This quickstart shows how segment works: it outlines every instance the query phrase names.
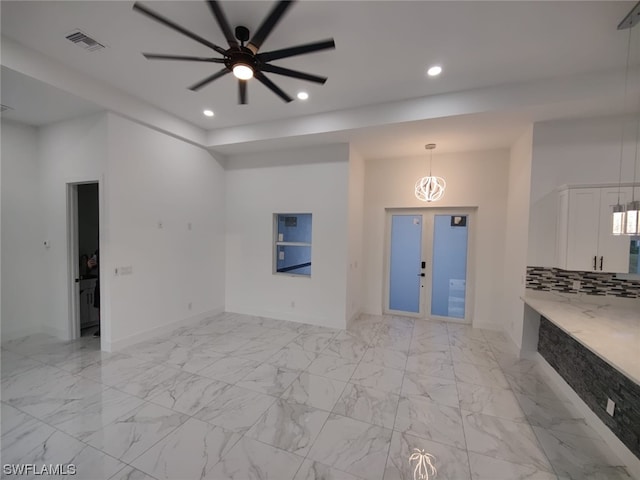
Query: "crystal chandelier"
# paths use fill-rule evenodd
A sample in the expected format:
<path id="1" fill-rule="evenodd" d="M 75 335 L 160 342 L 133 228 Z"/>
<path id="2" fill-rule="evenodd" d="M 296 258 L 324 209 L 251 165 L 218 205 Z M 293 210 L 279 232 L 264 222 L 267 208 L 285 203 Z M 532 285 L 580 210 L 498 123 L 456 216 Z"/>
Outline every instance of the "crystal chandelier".
<path id="1" fill-rule="evenodd" d="M 429 202 L 438 201 L 443 195 L 446 187 L 446 183 L 443 177 L 432 176 L 431 170 L 432 158 L 432 151 L 436 148 L 436 144 L 427 144 L 424 148 L 430 151 L 429 166 L 429 175 L 421 178 L 415 183 L 415 195 L 420 201 Z"/>

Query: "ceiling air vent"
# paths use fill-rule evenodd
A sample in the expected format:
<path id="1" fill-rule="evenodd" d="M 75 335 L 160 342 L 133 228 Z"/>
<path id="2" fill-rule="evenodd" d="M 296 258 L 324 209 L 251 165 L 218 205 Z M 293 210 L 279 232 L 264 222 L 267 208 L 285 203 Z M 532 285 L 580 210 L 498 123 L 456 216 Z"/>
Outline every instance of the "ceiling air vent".
<path id="1" fill-rule="evenodd" d="M 13 108 L 6 105 L 0 104 L 0 113 L 10 110 L 13 110 Z"/>
<path id="2" fill-rule="evenodd" d="M 75 44 L 91 52 L 105 48 L 105 46 L 89 36 L 80 30 L 76 30 L 65 36 L 66 38 Z"/>

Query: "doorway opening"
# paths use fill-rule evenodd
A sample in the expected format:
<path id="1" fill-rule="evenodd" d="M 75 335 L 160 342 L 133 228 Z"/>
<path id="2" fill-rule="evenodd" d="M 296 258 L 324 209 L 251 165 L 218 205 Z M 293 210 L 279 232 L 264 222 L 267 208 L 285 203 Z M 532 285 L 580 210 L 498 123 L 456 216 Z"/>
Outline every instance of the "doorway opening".
<path id="1" fill-rule="evenodd" d="M 90 337 L 99 335 L 100 327 L 100 279 L 99 269 L 100 265 L 99 252 L 100 227 L 99 208 L 99 182 L 84 182 L 68 184 L 70 229 L 69 254 L 71 278 L 73 283 L 71 287 L 71 338 Z"/>
<path id="2" fill-rule="evenodd" d="M 385 282 L 385 313 L 471 324 L 473 291 L 472 278 L 472 256 L 474 209 L 431 208 L 418 210 L 398 209 L 387 211 L 387 254 Z"/>

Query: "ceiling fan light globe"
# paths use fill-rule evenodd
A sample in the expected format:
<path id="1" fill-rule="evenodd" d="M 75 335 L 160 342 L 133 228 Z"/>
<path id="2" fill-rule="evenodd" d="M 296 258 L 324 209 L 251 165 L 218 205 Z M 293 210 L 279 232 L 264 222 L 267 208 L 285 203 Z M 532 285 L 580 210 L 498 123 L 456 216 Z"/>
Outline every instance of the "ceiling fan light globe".
<path id="1" fill-rule="evenodd" d="M 245 64 L 236 64 L 233 68 L 233 73 L 235 77 L 241 80 L 248 80 L 252 78 L 254 74 L 253 69 L 249 66 Z"/>

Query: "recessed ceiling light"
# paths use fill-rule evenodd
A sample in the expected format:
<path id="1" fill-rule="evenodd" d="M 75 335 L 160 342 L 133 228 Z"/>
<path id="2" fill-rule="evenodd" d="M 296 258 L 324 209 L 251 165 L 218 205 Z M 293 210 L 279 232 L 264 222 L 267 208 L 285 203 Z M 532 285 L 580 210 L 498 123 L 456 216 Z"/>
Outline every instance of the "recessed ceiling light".
<path id="1" fill-rule="evenodd" d="M 438 65 L 433 65 L 435 66 L 431 66 L 427 71 L 427 74 L 430 76 L 435 76 L 439 75 L 442 71 L 442 67 Z"/>
<path id="2" fill-rule="evenodd" d="M 303 91 L 302 91 L 297 94 L 297 98 L 301 100 L 307 100 L 309 97 L 308 93 Z"/>
<path id="3" fill-rule="evenodd" d="M 214 116 L 214 112 L 213 111 L 209 109 L 205 109 L 203 112 L 204 115 L 208 117 L 212 117 Z"/>

